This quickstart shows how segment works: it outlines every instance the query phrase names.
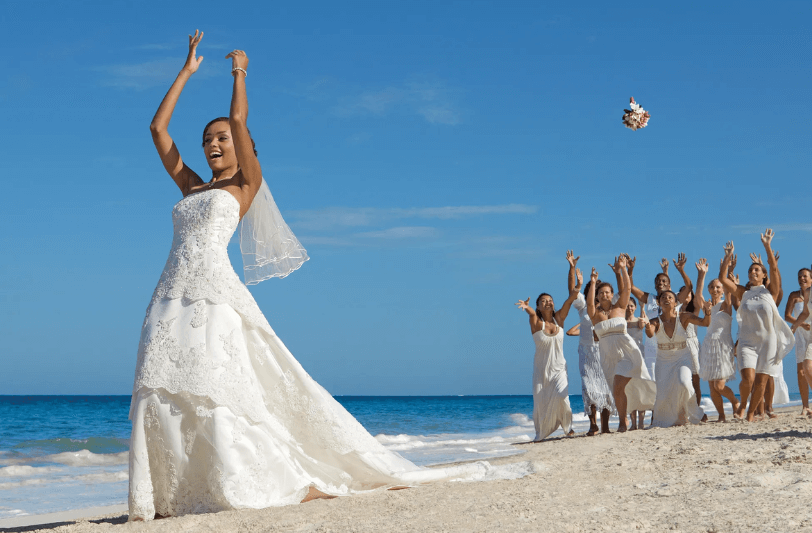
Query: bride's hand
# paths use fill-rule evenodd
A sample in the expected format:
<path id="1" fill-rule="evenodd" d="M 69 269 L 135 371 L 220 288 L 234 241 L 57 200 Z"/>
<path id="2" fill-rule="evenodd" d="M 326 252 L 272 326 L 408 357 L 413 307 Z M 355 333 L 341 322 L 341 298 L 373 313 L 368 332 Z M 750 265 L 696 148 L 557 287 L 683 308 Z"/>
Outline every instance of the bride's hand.
<path id="1" fill-rule="evenodd" d="M 190 35 L 189 38 L 189 50 L 186 62 L 183 68 L 191 73 L 195 73 L 198 69 L 200 64 L 204 58 L 204 56 L 196 57 L 196 49 L 203 36 L 203 32 L 196 30 L 194 36 Z"/>
<path id="2" fill-rule="evenodd" d="M 236 69 L 241 69 L 246 70 L 249 62 L 248 58 L 245 52 L 241 50 L 235 50 L 225 56 L 226 59 L 231 58 L 232 60 L 232 72 Z"/>

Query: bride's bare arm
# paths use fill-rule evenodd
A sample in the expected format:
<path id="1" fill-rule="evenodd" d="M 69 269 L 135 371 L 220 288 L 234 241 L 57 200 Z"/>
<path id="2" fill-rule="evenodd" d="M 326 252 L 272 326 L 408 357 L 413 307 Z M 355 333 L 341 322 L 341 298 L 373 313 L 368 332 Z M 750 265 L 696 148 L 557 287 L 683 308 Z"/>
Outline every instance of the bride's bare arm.
<path id="1" fill-rule="evenodd" d="M 191 187 L 203 183 L 198 175 L 183 163 L 179 152 L 173 140 L 168 132 L 168 127 L 171 117 L 180 95 L 187 81 L 197 70 L 204 57 L 196 57 L 196 49 L 204 33 L 196 30 L 195 35 L 189 37 L 189 51 L 186 62 L 161 103 L 150 125 L 150 129 L 155 146 L 166 170 L 185 196 L 190 191 Z"/>
<path id="2" fill-rule="evenodd" d="M 232 59 L 232 72 L 234 80 L 229 119 L 237 159 L 242 175 L 243 181 L 240 185 L 242 192 L 240 216 L 242 217 L 248 210 L 262 183 L 262 171 L 254 150 L 253 144 L 247 127 L 248 105 L 246 91 L 246 69 L 248 65 L 248 58 L 243 50 L 234 50 L 225 57 Z"/>

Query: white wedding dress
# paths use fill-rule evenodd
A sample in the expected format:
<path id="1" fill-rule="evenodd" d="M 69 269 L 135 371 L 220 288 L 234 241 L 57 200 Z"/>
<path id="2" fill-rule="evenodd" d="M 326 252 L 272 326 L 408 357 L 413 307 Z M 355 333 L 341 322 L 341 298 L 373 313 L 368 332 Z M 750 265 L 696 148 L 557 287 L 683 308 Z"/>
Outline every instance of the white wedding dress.
<path id="1" fill-rule="evenodd" d="M 380 444 L 334 398 L 305 372 L 268 324 L 246 286 L 240 280 L 228 260 L 227 245 L 239 222 L 239 203 L 228 191 L 213 189 L 186 196 L 173 208 L 174 236 L 170 255 L 148 309 L 141 333 L 130 414 L 132 429 L 129 465 L 129 519 L 152 519 L 156 513 L 164 516 L 283 505 L 300 502 L 311 487 L 335 496 L 382 487 L 453 478 L 519 477 L 517 470 L 494 475 L 494 468 L 482 462 L 455 468 L 429 469 L 418 467 Z"/>

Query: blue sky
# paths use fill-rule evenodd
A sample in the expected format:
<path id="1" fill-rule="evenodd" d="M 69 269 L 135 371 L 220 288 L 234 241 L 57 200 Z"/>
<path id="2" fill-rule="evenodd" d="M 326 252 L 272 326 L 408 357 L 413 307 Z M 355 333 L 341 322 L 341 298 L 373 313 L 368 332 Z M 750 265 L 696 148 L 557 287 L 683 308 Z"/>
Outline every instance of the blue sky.
<path id="1" fill-rule="evenodd" d="M 247 2 L 242 10 L 221 2 L 5 2 L 1 17 L 7 41 L 0 65 L 0 100 L 4 121 L 0 251 L 0 335 L 0 394 L 128 394 L 131 390 L 140 326 L 172 241 L 171 208 L 181 195 L 162 168 L 148 133 L 148 123 L 185 58 L 189 33 L 203 29 L 202 66 L 185 89 L 169 129 L 187 162 L 204 176 L 206 167 L 199 140 L 207 120 L 228 113 L 231 81 L 226 53 L 237 47 L 249 54 L 249 121 L 265 176 L 286 219 L 312 257 L 298 273 L 250 288 L 272 326 L 311 375 L 334 394 L 530 394 L 533 348 L 526 317 L 512 302 L 548 291 L 561 303 L 566 297 L 566 249 L 574 248 L 585 270 L 602 267 L 621 250 L 640 258 L 635 280 L 649 288 L 660 258 L 680 252 L 718 264 L 724 242 L 733 238 L 739 252 L 760 251 L 759 232 L 769 225 L 776 229 L 786 292 L 797 287 L 795 272 L 812 261 L 808 204 L 810 165 L 810 6 L 807 2 L 680 4 L 500 2 Z M 624 128 L 619 120 L 632 95 L 653 115 L 647 128 L 636 133 Z M 566 340 L 571 394 L 580 392 L 575 339 Z M 797 390 L 792 353 L 785 372 L 791 390 Z M 235 269 L 242 270 L 237 249 L 232 246 Z"/>

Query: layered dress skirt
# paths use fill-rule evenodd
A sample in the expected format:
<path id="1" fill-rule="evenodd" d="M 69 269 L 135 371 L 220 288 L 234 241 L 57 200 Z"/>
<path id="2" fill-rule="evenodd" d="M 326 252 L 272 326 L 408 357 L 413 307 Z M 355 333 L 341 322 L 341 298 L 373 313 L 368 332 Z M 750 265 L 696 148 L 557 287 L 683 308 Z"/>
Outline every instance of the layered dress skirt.
<path id="1" fill-rule="evenodd" d="M 734 358 L 734 344 L 731 332 L 732 316 L 721 310 L 723 301 L 713 307 L 711 311 L 711 322 L 702 343 L 700 350 L 700 378 L 707 381 L 727 380 L 735 375 Z"/>
<path id="2" fill-rule="evenodd" d="M 185 196 L 173 209 L 174 236 L 170 255 L 146 313 L 140 339 L 130 414 L 132 428 L 129 463 L 129 497 L 130 519 L 152 519 L 156 513 L 165 516 L 243 508 L 259 508 L 300 502 L 312 487 L 329 494 L 340 495 L 394 485 L 413 484 L 431 480 L 490 476 L 494 469 L 485 463 L 449 469 L 424 469 L 382 446 L 323 388 L 308 375 L 271 328 L 245 285 L 239 280 L 230 263 L 226 247 L 239 222 L 240 203 L 228 192 L 218 188 Z"/>

